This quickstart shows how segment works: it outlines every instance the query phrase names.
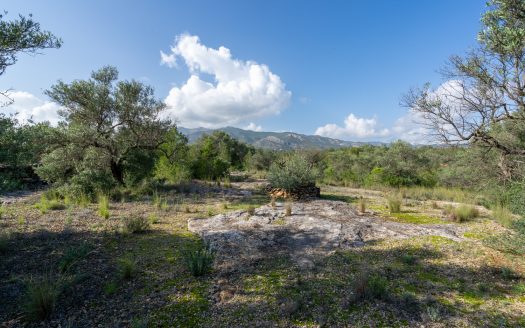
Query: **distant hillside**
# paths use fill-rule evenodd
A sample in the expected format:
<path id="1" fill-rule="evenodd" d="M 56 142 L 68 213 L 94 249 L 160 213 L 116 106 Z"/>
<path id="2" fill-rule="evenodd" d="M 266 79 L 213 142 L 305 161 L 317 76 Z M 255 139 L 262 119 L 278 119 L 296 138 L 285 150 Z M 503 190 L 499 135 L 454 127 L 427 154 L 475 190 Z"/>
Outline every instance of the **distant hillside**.
<path id="1" fill-rule="evenodd" d="M 345 147 L 358 146 L 366 144 L 372 144 L 377 145 L 382 143 L 376 142 L 351 142 L 314 135 L 307 135 L 290 132 L 258 132 L 249 130 L 245 130 L 233 127 L 227 127 L 216 129 L 225 132 L 234 138 L 241 141 L 259 148 L 263 148 L 277 150 L 304 149 L 324 149 Z M 203 128 L 189 128 L 179 127 L 180 132 L 187 136 L 190 143 L 194 142 L 204 134 L 210 134 L 215 130 Z"/>

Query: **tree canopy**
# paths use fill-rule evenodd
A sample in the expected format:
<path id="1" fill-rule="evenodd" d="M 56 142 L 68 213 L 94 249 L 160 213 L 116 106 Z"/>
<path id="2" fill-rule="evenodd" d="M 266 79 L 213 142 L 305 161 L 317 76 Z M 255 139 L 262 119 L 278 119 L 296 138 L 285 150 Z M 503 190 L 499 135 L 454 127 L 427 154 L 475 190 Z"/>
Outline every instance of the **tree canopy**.
<path id="1" fill-rule="evenodd" d="M 152 88 L 137 81 L 118 81 L 118 72 L 116 68 L 108 66 L 92 73 L 91 79 L 79 80 L 69 83 L 59 82 L 45 92 L 51 99 L 61 105 L 62 109 L 59 113 L 64 120 L 59 127 L 62 137 L 51 152 L 44 157 L 41 165 L 38 169 L 39 174 L 49 181 L 58 182 L 66 182 L 78 175 L 89 176 L 93 175 L 123 185 L 126 179 L 131 183 L 137 179 L 137 175 L 142 176 L 153 171 L 156 153 L 165 140 L 166 133 L 174 126 L 171 120 L 160 118 L 165 105 L 154 97 L 154 92 Z"/>
<path id="2" fill-rule="evenodd" d="M 405 104 L 422 115 L 431 132 L 441 140 L 448 143 L 463 143 L 467 142 L 494 150 L 500 155 L 499 164 L 503 178 L 507 180 L 515 178 L 517 174 L 516 165 L 518 158 L 525 159 L 525 2 L 516 0 L 493 0 L 488 3 L 489 9 L 482 17 L 482 29 L 478 35 L 479 47 L 465 56 L 452 56 L 447 67 L 442 71 L 443 75 L 448 81 L 436 89 L 431 89 L 427 83 L 422 89 L 410 91 L 404 100 Z"/>

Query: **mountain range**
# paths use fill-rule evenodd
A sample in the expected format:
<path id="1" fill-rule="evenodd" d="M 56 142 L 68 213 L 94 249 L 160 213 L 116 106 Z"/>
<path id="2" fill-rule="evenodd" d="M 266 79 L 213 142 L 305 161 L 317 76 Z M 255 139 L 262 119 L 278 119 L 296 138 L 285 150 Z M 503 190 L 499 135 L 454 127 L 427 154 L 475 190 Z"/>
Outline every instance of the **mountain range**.
<path id="1" fill-rule="evenodd" d="M 225 132 L 235 139 L 254 146 L 253 147 L 277 150 L 308 149 L 325 149 L 347 147 L 359 146 L 367 144 L 376 145 L 381 145 L 381 142 L 359 142 L 347 141 L 314 135 L 307 135 L 291 132 L 264 132 L 248 130 L 232 127 L 227 127 L 215 129 L 201 128 L 190 128 L 178 127 L 179 131 L 187 137 L 191 144 L 205 134 L 210 134 L 217 130 Z"/>

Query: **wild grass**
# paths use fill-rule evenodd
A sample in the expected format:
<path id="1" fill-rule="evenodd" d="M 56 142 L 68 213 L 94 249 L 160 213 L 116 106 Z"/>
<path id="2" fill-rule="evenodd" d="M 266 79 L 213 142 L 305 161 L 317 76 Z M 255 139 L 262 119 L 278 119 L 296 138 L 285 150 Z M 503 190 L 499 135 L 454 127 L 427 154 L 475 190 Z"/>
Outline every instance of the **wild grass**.
<path id="1" fill-rule="evenodd" d="M 455 202 L 462 203 L 476 204 L 479 200 L 477 196 L 472 192 L 465 190 L 455 188 L 437 187 L 433 187 L 411 186 L 413 187 L 404 188 L 402 192 L 406 198 L 425 201 L 427 200 L 442 201 L 451 201 Z M 394 192 L 389 188 L 383 188 L 379 188 L 387 191 Z"/>
<path id="2" fill-rule="evenodd" d="M 39 202 L 35 204 L 35 208 L 39 209 L 41 213 L 41 214 L 45 214 L 50 210 L 62 210 L 66 208 L 66 205 L 61 202 L 60 200 L 56 199 L 48 199 L 48 197 L 44 194 L 42 194 Z"/>
<path id="3" fill-rule="evenodd" d="M 512 224 L 514 220 L 514 216 L 510 210 L 506 207 L 502 205 L 496 205 L 492 210 L 492 216 L 496 222 L 508 228 L 511 227 Z"/>
<path id="4" fill-rule="evenodd" d="M 366 211 L 367 205 L 367 201 L 366 199 L 361 197 L 362 198 L 359 198 L 357 206 L 360 213 L 365 213 Z"/>
<path id="5" fill-rule="evenodd" d="M 292 205 L 289 203 L 287 203 L 285 207 L 285 216 L 291 216 L 292 214 Z"/>
<path id="6" fill-rule="evenodd" d="M 354 302 L 367 300 L 380 299 L 385 299 L 388 294 L 388 281 L 384 277 L 374 274 L 372 274 L 365 269 L 358 272 L 353 282 L 352 291 L 352 299 Z"/>
<path id="7" fill-rule="evenodd" d="M 91 249 L 89 245 L 84 243 L 84 244 L 74 247 L 70 247 L 66 249 L 58 264 L 58 268 L 61 273 L 64 273 L 70 270 L 81 260 L 87 256 Z"/>
<path id="8" fill-rule="evenodd" d="M 150 229 L 150 221 L 145 217 L 140 215 L 136 215 L 136 216 L 129 217 L 124 219 L 123 222 L 123 232 L 126 233 L 130 234 L 141 233 L 145 232 Z"/>
<path id="9" fill-rule="evenodd" d="M 209 272 L 212 268 L 215 256 L 215 252 L 211 249 L 209 245 L 206 245 L 194 250 L 190 250 L 183 253 L 184 259 L 188 269 L 195 277 L 201 276 Z"/>
<path id="10" fill-rule="evenodd" d="M 148 216 L 148 220 L 150 223 L 151 224 L 157 224 L 159 222 L 159 218 L 157 214 L 153 213 L 150 213 Z"/>
<path id="11" fill-rule="evenodd" d="M 46 319 L 51 315 L 55 308 L 56 302 L 60 292 L 60 285 L 58 281 L 49 275 L 48 275 L 39 280 L 35 280 L 31 279 L 26 285 L 26 297 L 24 305 L 25 315 L 28 320 L 33 321 L 38 321 Z"/>
<path id="12" fill-rule="evenodd" d="M 126 256 L 119 259 L 118 261 L 119 277 L 124 280 L 129 280 L 133 278 L 137 272 L 137 264 L 134 258 L 130 256 Z"/>
<path id="13" fill-rule="evenodd" d="M 249 206 L 247 210 L 248 214 L 252 216 L 255 214 L 255 207 L 253 206 Z"/>
<path id="14" fill-rule="evenodd" d="M 109 209 L 110 203 L 109 196 L 107 195 L 99 195 L 98 200 L 98 212 L 99 216 L 105 219 L 109 219 L 110 215 L 110 213 Z"/>
<path id="15" fill-rule="evenodd" d="M 6 254 L 9 248 L 10 234 L 6 232 L 0 232 L 0 254 Z"/>
<path id="16" fill-rule="evenodd" d="M 403 201 L 402 195 L 398 193 L 393 193 L 395 194 L 390 194 L 386 197 L 388 206 L 390 213 L 400 213 L 401 211 L 402 199 Z"/>
<path id="17" fill-rule="evenodd" d="M 450 220 L 461 223 L 475 218 L 479 216 L 479 212 L 477 208 L 471 205 L 462 204 L 456 207 L 449 205 L 444 208 L 443 213 L 448 216 Z"/>

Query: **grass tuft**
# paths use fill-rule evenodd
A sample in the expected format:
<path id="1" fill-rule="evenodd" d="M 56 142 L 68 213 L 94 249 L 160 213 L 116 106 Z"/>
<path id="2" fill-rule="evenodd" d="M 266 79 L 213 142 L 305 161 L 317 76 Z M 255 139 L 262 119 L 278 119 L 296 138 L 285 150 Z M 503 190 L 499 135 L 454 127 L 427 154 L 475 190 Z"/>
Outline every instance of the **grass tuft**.
<path id="1" fill-rule="evenodd" d="M 125 256 L 127 257 L 120 258 L 118 261 L 119 274 L 120 278 L 124 280 L 128 280 L 132 279 L 135 275 L 137 271 L 136 265 L 136 261 L 130 256 Z"/>
<path id="2" fill-rule="evenodd" d="M 189 271 L 196 277 L 201 276 L 205 274 L 211 270 L 215 256 L 215 252 L 207 245 L 195 250 L 188 251 L 183 254 L 185 261 Z"/>
<path id="3" fill-rule="evenodd" d="M 367 203 L 366 199 L 361 197 L 358 201 L 358 208 L 360 213 L 365 213 L 366 211 Z"/>
<path id="4" fill-rule="evenodd" d="M 149 219 L 148 219 L 143 216 L 132 216 L 134 217 L 125 218 L 123 224 L 123 231 L 126 233 L 134 234 L 135 233 L 140 233 L 145 232 L 150 229 L 150 223 Z"/>
<path id="5" fill-rule="evenodd" d="M 107 219 L 110 217 L 109 205 L 110 203 L 109 196 L 105 195 L 99 195 L 98 200 L 98 213 L 102 218 Z"/>
<path id="6" fill-rule="evenodd" d="M 389 208 L 390 213 L 401 213 L 402 196 L 398 193 L 394 194 L 391 194 L 387 196 L 388 210 Z"/>
<path id="7" fill-rule="evenodd" d="M 26 299 L 24 307 L 26 318 L 31 321 L 40 321 L 48 318 L 54 310 L 59 293 L 59 285 L 57 281 L 53 280 L 51 276 L 46 276 L 40 280 L 30 280 L 26 286 Z"/>
<path id="8" fill-rule="evenodd" d="M 73 268 L 76 263 L 87 256 L 90 251 L 90 246 L 87 244 L 83 244 L 76 247 L 71 247 L 67 248 L 60 260 L 58 264 L 58 268 L 61 273 L 64 273 L 68 271 Z"/>

